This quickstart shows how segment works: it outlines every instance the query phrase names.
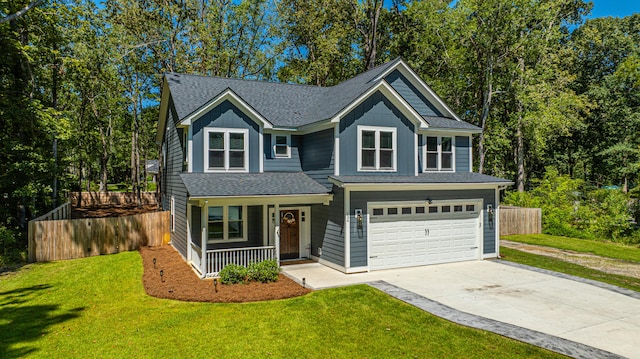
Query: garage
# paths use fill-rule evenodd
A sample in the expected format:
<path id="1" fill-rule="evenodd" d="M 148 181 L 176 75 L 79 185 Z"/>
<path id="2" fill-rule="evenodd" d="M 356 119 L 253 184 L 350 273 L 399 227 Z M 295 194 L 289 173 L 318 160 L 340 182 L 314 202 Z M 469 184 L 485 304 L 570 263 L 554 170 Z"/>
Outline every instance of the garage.
<path id="1" fill-rule="evenodd" d="M 479 259 L 481 251 L 480 246 L 481 231 L 479 214 L 482 207 L 482 200 L 466 200 L 464 201 L 441 201 L 429 203 L 421 202 L 407 202 L 395 203 L 381 202 L 368 204 L 369 222 L 368 226 L 369 250 L 369 269 L 375 270 L 435 264 Z"/>

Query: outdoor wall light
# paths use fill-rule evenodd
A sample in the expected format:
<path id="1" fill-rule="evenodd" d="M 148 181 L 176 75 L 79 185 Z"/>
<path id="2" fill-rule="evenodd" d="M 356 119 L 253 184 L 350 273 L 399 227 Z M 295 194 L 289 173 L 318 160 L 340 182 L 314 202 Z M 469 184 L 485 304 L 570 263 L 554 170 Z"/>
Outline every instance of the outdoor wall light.
<path id="1" fill-rule="evenodd" d="M 164 273 L 163 270 L 160 270 L 159 275 L 160 273 L 161 281 L 162 282 L 164 282 L 164 278 L 163 277 Z"/>
<path id="2" fill-rule="evenodd" d="M 426 201 L 429 205 L 432 204 L 433 201 L 431 200 L 433 199 L 427 198 Z"/>

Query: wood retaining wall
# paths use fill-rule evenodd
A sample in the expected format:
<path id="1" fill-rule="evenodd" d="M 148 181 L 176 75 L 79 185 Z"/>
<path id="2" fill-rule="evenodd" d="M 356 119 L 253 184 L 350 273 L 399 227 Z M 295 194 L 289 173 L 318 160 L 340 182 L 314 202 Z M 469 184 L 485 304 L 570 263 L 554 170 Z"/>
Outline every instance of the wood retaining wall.
<path id="1" fill-rule="evenodd" d="M 76 207 L 83 207 L 105 205 L 112 205 L 137 204 L 137 197 L 134 193 L 126 192 L 73 192 L 69 194 L 72 205 Z M 154 192 L 143 192 L 141 195 L 141 204 L 146 205 L 152 204 L 157 204 L 156 193 Z"/>

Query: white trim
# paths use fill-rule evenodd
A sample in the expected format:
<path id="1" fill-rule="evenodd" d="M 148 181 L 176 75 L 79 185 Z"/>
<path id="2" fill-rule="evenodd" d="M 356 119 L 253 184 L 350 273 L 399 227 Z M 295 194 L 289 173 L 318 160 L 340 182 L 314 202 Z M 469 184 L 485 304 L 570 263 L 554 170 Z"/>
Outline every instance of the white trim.
<path id="1" fill-rule="evenodd" d="M 339 123 L 334 124 L 334 174 L 335 176 L 339 176 L 340 172 L 340 146 L 339 127 Z"/>
<path id="2" fill-rule="evenodd" d="M 187 136 L 188 141 L 187 148 L 188 155 L 187 158 L 187 170 L 190 174 L 193 170 L 193 142 L 192 135 L 193 137 L 192 129 L 192 125 L 187 128 L 188 135 Z"/>
<path id="3" fill-rule="evenodd" d="M 495 251 L 498 258 L 500 255 L 500 225 L 499 221 L 500 215 L 499 197 L 500 189 L 496 188 L 495 192 L 494 213 L 494 220 L 495 242 Z"/>
<path id="4" fill-rule="evenodd" d="M 455 160 L 456 152 L 456 144 L 455 146 L 456 136 L 454 135 L 433 135 L 425 134 L 425 143 L 423 153 L 424 161 L 423 172 L 456 172 L 456 164 Z M 427 168 L 428 160 L 427 162 L 428 146 L 428 138 L 437 138 L 437 168 Z M 451 165 L 452 165 L 451 169 L 442 169 L 442 158 L 443 154 L 442 147 L 442 138 L 451 138 Z"/>
<path id="5" fill-rule="evenodd" d="M 350 233 L 351 229 L 350 224 L 350 192 L 348 189 L 344 189 L 344 209 L 343 213 L 344 223 L 343 227 L 344 237 L 344 251 L 345 259 L 344 257 L 345 268 L 350 268 Z"/>
<path id="6" fill-rule="evenodd" d="M 260 152 L 259 161 L 259 173 L 263 173 L 264 171 L 264 143 L 264 131 L 262 126 L 260 126 L 259 129 L 259 154 Z"/>
<path id="7" fill-rule="evenodd" d="M 414 159 L 415 157 L 414 166 L 414 175 L 418 177 L 419 171 L 419 140 L 417 131 L 414 131 Z"/>
<path id="8" fill-rule="evenodd" d="M 170 92 L 168 84 L 166 80 L 166 76 L 163 76 L 161 87 L 161 99 L 159 109 L 159 116 L 157 128 L 156 141 L 155 143 L 159 145 L 163 143 L 164 137 L 166 130 L 166 125 L 168 114 L 169 100 Z"/>
<path id="9" fill-rule="evenodd" d="M 470 135 L 468 136 L 469 150 L 469 172 L 473 172 L 473 147 L 472 136 Z"/>
<path id="10" fill-rule="evenodd" d="M 250 163 L 249 148 L 249 130 L 240 128 L 229 128 L 205 127 L 203 132 L 204 138 L 204 153 L 203 162 L 204 172 L 211 173 L 222 172 L 226 173 L 233 172 L 249 172 Z M 225 169 L 220 169 L 210 168 L 209 163 L 209 148 L 210 134 L 212 133 L 222 133 L 224 137 L 224 146 L 223 150 L 225 159 Z M 230 142 L 229 138 L 231 133 L 238 134 L 243 134 L 244 138 L 243 142 L 244 144 L 244 168 L 230 168 Z"/>
<path id="11" fill-rule="evenodd" d="M 384 80 L 368 89 L 365 93 L 352 102 L 331 118 L 331 123 L 339 123 L 342 118 L 376 92 L 379 91 L 389 100 L 411 121 L 415 124 L 419 125 L 418 128 L 423 129 L 429 128 L 429 124 L 403 97 L 399 95 L 395 89 Z"/>
<path id="12" fill-rule="evenodd" d="M 273 157 L 274 158 L 291 158 L 291 134 L 273 133 L 271 133 L 271 149 Z M 285 146 L 286 144 L 286 154 L 284 155 L 278 155 L 276 151 L 277 141 L 277 137 L 285 137 L 286 141 Z"/>
<path id="13" fill-rule="evenodd" d="M 395 127 L 369 126 L 359 125 L 357 127 L 357 172 L 397 172 L 397 157 L 398 153 L 397 138 L 397 128 Z M 374 168 L 364 168 L 362 165 L 362 131 L 375 132 L 375 156 L 374 158 L 375 164 Z M 392 168 L 380 168 L 380 151 L 381 153 L 380 136 L 380 132 L 392 132 L 392 148 L 393 152 L 392 159 Z"/>
<path id="14" fill-rule="evenodd" d="M 209 205 L 205 205 L 206 219 L 205 225 L 208 227 L 209 220 L 208 215 L 208 211 L 210 207 L 222 207 L 223 211 L 223 216 L 222 220 L 223 228 L 223 239 L 208 239 L 208 232 L 206 240 L 208 244 L 234 243 L 241 242 L 245 242 L 249 241 L 247 229 L 248 231 L 248 218 L 247 205 L 235 205 L 219 204 L 215 204 Z M 229 238 L 228 228 L 229 220 L 229 207 L 242 207 L 242 238 Z"/>
<path id="15" fill-rule="evenodd" d="M 203 116 L 211 110 L 226 100 L 230 101 L 233 104 L 254 121 L 263 127 L 268 129 L 273 128 L 273 125 L 230 89 L 226 89 L 226 90 L 202 106 L 197 110 L 193 112 L 182 120 L 179 125 L 184 126 L 189 126 L 194 122 Z"/>
<path id="16" fill-rule="evenodd" d="M 420 190 L 437 190 L 442 189 L 446 190 L 467 189 L 493 189 L 508 184 L 503 182 L 497 183 L 390 183 L 343 183 L 330 177 L 328 181 L 340 188 L 348 188 L 352 191 L 397 191 Z"/>
<path id="17" fill-rule="evenodd" d="M 323 204 L 328 205 L 333 199 L 333 195 L 328 193 L 327 194 L 307 195 L 272 195 L 250 196 L 217 196 L 195 197 L 190 197 L 191 200 L 199 201 L 199 203 L 203 203 L 207 200 L 212 200 L 222 204 L 235 205 L 243 204 L 250 205 L 270 204 L 277 203 L 282 205 L 303 203 L 308 204 Z"/>
<path id="18" fill-rule="evenodd" d="M 171 219 L 170 228 L 172 233 L 175 233 L 175 217 L 176 213 L 175 206 L 175 197 L 172 195 L 170 199 L 170 211 Z"/>
<path id="19" fill-rule="evenodd" d="M 192 244 L 191 231 L 191 227 L 192 225 L 191 220 L 192 204 L 188 203 L 187 204 L 187 219 L 186 223 L 187 231 L 187 262 L 191 264 L 191 252 L 192 252 L 191 248 Z"/>

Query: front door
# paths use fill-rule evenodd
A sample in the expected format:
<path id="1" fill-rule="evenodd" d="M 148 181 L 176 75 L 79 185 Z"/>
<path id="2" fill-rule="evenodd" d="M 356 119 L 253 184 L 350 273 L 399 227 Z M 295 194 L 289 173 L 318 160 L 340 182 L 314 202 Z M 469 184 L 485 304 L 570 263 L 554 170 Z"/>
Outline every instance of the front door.
<path id="1" fill-rule="evenodd" d="M 299 230 L 299 210 L 280 210 L 280 259 L 293 259 L 300 258 L 300 254 L 299 249 L 300 245 Z"/>

